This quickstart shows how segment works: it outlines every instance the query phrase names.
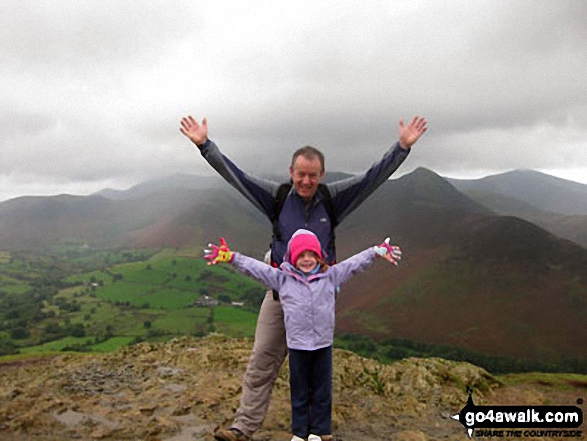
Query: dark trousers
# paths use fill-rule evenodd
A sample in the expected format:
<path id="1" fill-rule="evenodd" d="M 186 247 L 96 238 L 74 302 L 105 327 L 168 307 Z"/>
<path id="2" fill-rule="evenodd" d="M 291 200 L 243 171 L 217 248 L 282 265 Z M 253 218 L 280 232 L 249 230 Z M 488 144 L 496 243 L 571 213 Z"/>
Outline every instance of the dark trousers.
<path id="1" fill-rule="evenodd" d="M 309 351 L 289 349 L 290 382 L 292 415 L 292 434 L 305 439 L 309 434 L 322 435 L 331 435 L 332 389 L 332 346 L 313 351 Z"/>

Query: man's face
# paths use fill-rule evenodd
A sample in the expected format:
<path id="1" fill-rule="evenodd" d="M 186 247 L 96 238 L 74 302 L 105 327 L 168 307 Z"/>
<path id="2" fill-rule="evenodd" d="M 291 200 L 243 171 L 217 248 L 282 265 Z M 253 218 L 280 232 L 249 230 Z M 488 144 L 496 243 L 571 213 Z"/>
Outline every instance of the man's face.
<path id="1" fill-rule="evenodd" d="M 300 155 L 296 159 L 293 167 L 290 167 L 290 176 L 292 180 L 294 188 L 301 198 L 306 199 L 312 199 L 316 192 L 319 184 L 324 176 L 320 161 L 318 157 L 314 157 L 310 159 Z"/>

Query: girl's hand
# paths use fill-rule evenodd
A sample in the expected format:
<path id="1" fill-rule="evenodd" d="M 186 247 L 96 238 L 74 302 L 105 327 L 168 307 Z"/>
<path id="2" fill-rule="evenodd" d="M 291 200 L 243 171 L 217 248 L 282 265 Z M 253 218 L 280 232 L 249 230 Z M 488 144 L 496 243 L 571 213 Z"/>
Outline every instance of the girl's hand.
<path id="1" fill-rule="evenodd" d="M 389 261 L 393 264 L 397 266 L 398 262 L 397 261 L 401 260 L 402 252 L 399 246 L 393 246 L 389 245 L 390 238 L 388 236 L 383 243 L 373 248 L 376 254 L 384 258 Z"/>
<path id="2" fill-rule="evenodd" d="M 220 238 L 220 246 L 212 244 L 207 245 L 212 249 L 206 249 L 204 258 L 209 261 L 207 265 L 213 265 L 219 263 L 231 263 L 234 257 L 234 253 L 229 248 L 224 238 Z"/>

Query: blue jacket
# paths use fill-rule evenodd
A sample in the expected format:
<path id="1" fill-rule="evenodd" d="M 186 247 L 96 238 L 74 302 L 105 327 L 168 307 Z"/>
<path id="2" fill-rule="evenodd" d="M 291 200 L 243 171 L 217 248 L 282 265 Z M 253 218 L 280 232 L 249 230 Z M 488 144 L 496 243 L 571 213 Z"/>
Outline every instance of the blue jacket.
<path id="1" fill-rule="evenodd" d="M 343 283 L 355 274 L 367 268 L 373 261 L 376 255 L 372 247 L 333 266 L 329 267 L 326 271 L 305 277 L 294 270 L 292 265 L 288 262 L 283 262 L 279 269 L 236 252 L 232 263 L 236 269 L 254 278 L 266 286 L 280 293 L 280 299 L 284 314 L 287 345 L 289 349 L 306 350 L 315 350 L 329 346 L 333 343 L 335 323 L 335 297 L 336 287 Z"/>
<path id="2" fill-rule="evenodd" d="M 273 261 L 279 265 L 283 260 L 287 245 L 293 233 L 302 227 L 316 234 L 326 254 L 326 261 L 331 265 L 336 259 L 334 245 L 334 231 L 320 192 L 316 194 L 307 211 L 304 203 L 293 187 L 284 203 L 278 222 L 281 239 L 273 237 L 271 247 Z M 397 142 L 384 155 L 382 159 L 372 165 L 365 173 L 332 183 L 326 184 L 331 196 L 334 213 L 338 224 L 362 203 L 377 188 L 389 178 L 408 156 L 409 152 L 401 148 Z M 224 179 L 241 193 L 257 208 L 271 220 L 273 216 L 279 183 L 249 175 L 238 168 L 232 161 L 222 154 L 214 142 L 208 140 L 198 147 L 203 157 Z"/>

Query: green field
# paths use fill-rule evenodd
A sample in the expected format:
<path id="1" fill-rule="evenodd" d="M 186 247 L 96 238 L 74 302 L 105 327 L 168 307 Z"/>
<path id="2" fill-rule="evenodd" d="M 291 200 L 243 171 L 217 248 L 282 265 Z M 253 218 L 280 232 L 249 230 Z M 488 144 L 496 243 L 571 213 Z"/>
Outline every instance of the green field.
<path id="1" fill-rule="evenodd" d="M 210 332 L 220 332 L 229 336 L 250 337 L 254 335 L 258 308 L 266 289 L 228 266 L 210 266 L 200 257 L 185 255 L 169 249 L 146 253 L 96 250 L 94 255 L 85 248 L 78 252 L 69 245 L 54 254 L 36 256 L 24 255 L 13 256 L 6 252 L 0 252 L 0 305 L 8 308 L 0 327 L 0 354 L 49 352 L 66 350 L 107 351 L 142 340 L 161 340 L 183 335 L 203 336 Z M 232 301 L 244 302 L 244 307 L 232 306 Z M 193 303 L 199 300 L 205 303 L 197 306 Z"/>

